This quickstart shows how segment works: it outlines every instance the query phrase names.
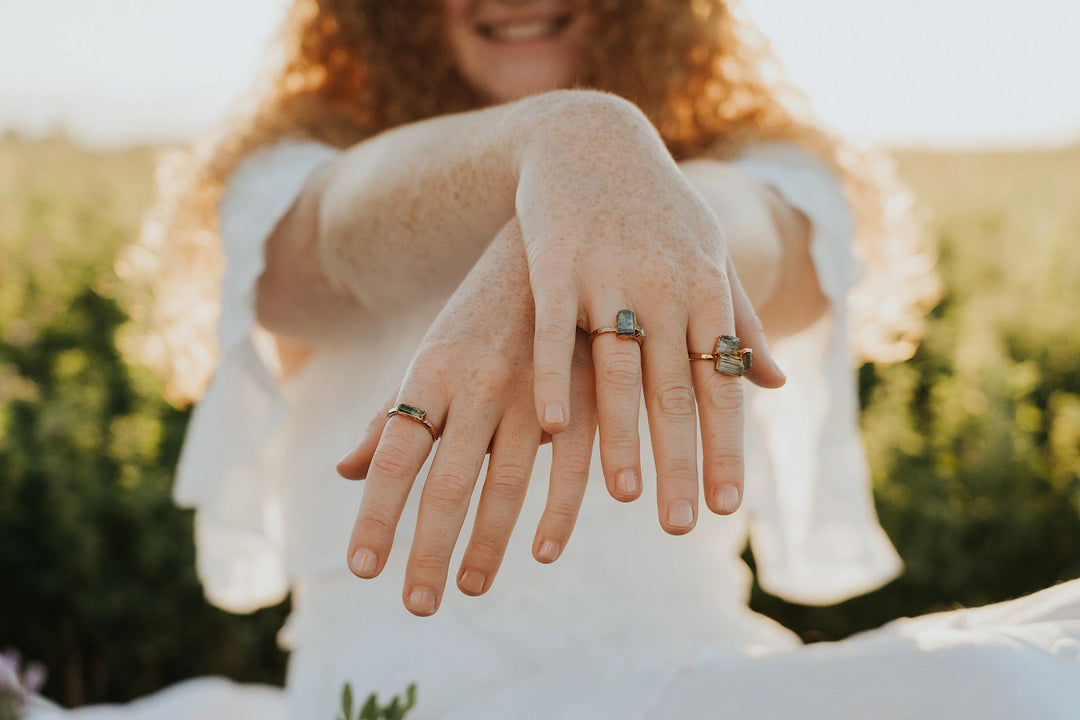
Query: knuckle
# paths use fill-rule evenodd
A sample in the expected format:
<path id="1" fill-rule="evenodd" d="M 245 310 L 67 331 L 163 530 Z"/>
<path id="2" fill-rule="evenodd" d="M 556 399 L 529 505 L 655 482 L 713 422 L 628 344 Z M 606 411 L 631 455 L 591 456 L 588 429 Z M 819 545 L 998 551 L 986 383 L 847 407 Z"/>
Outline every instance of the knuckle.
<path id="1" fill-rule="evenodd" d="M 369 472 L 369 476 L 384 476 L 389 478 L 404 479 L 413 471 L 413 448 L 402 438 L 396 434 L 386 433 L 373 456 Z"/>
<path id="2" fill-rule="evenodd" d="M 715 262 L 715 260 L 707 255 L 703 255 L 698 266 L 701 272 L 700 278 L 701 286 L 707 292 L 716 293 L 725 291 L 728 287 L 729 281 L 726 270 Z"/>
<path id="3" fill-rule="evenodd" d="M 502 557 L 504 550 L 505 544 L 502 538 L 489 532 L 483 532 L 475 534 L 471 539 L 470 544 L 471 550 L 474 555 L 474 563 L 477 558 L 488 560 L 497 560 Z"/>
<path id="4" fill-rule="evenodd" d="M 545 515 L 550 525 L 563 531 L 568 532 L 576 522 L 579 508 L 579 504 L 575 501 L 570 499 L 555 499 L 548 503 Z"/>
<path id="5" fill-rule="evenodd" d="M 446 474 L 429 477 L 424 489 L 424 499 L 440 508 L 456 508 L 468 504 L 472 494 L 472 484 L 458 475 Z"/>
<path id="6" fill-rule="evenodd" d="M 708 464 L 710 472 L 719 478 L 732 479 L 741 479 L 743 471 L 743 459 L 742 455 L 730 449 L 723 449 L 709 453 L 708 460 Z"/>
<path id="7" fill-rule="evenodd" d="M 551 320 L 536 324 L 535 337 L 537 343 L 541 345 L 559 345 L 568 346 L 573 342 L 574 338 L 572 328 L 563 323 Z"/>
<path id="8" fill-rule="evenodd" d="M 601 439 L 603 445 L 602 449 L 611 452 L 628 453 L 637 450 L 639 445 L 639 440 L 637 432 L 637 428 L 636 423 L 628 427 L 624 425 L 606 428 L 606 432 L 602 433 Z"/>
<path id="9" fill-rule="evenodd" d="M 497 482 L 511 484 L 517 487 L 519 492 L 523 491 L 531 476 L 532 470 L 532 462 L 525 458 L 511 458 L 503 457 L 495 462 L 491 469 L 491 477 Z"/>
<path id="10" fill-rule="evenodd" d="M 536 367 L 534 375 L 535 382 L 539 385 L 547 384 L 552 385 L 563 383 L 568 383 L 569 375 L 566 370 L 558 366 L 546 365 Z"/>
<path id="11" fill-rule="evenodd" d="M 682 380 L 670 380 L 661 383 L 656 389 L 653 395 L 655 406 L 662 415 L 670 419 L 683 421 L 692 420 L 695 416 L 695 397 L 692 387 Z"/>
<path id="12" fill-rule="evenodd" d="M 565 482 L 577 484 L 583 482 L 587 475 L 592 459 L 592 444 L 575 443 L 571 445 L 561 444 L 555 449 L 552 466 L 555 475 Z"/>
<path id="13" fill-rule="evenodd" d="M 415 550 L 410 559 L 410 564 L 415 572 L 424 576 L 432 576 L 445 577 L 446 570 L 448 566 L 448 559 L 445 555 L 427 550 Z"/>
<path id="14" fill-rule="evenodd" d="M 396 527 L 396 522 L 389 512 L 381 508 L 377 509 L 373 508 L 364 508 L 358 519 L 358 524 L 367 535 L 382 537 L 391 536 L 395 533 Z"/>
<path id="15" fill-rule="evenodd" d="M 722 376 L 722 373 L 710 372 L 710 375 L 704 384 L 703 391 L 700 398 L 715 418 L 719 414 L 719 419 L 733 421 L 739 418 L 743 401 L 742 385 L 737 378 Z"/>
<path id="16" fill-rule="evenodd" d="M 624 352 L 606 352 L 599 364 L 600 377 L 604 384 L 627 390 L 632 389 L 636 390 L 640 385 L 641 371 L 640 364 L 636 358 Z"/>
<path id="17" fill-rule="evenodd" d="M 497 477 L 485 483 L 483 493 L 489 500 L 499 507 L 516 506 L 525 495 L 525 481 L 519 478 L 509 477 L 501 472 Z"/>
<path id="18" fill-rule="evenodd" d="M 666 458 L 662 463 L 658 463 L 658 473 L 662 479 L 679 482 L 696 482 L 697 474 L 697 469 L 695 461 L 691 458 L 682 457 Z"/>

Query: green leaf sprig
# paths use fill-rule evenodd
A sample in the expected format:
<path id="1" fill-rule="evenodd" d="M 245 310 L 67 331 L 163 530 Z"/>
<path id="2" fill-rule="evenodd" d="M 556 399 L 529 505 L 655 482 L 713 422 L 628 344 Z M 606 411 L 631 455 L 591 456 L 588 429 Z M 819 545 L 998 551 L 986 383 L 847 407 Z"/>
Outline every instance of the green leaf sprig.
<path id="1" fill-rule="evenodd" d="M 371 693 L 354 717 L 353 712 L 353 692 L 350 683 L 346 682 L 342 690 L 342 708 L 337 720 L 403 720 L 408 712 L 412 710 L 416 702 L 416 683 L 410 684 L 406 690 L 404 702 L 399 696 L 395 695 L 387 706 L 380 706 L 376 693 Z"/>

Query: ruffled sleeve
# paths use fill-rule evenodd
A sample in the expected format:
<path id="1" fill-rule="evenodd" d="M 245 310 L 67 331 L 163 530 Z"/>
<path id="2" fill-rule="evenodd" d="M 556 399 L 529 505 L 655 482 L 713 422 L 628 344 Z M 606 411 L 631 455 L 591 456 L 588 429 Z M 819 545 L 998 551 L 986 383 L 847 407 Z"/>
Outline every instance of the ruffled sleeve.
<path id="1" fill-rule="evenodd" d="M 861 273 L 852 252 L 853 219 L 837 178 L 823 163 L 794 145 L 768 144 L 751 148 L 733 163 L 774 189 L 811 222 L 811 254 L 821 287 L 829 302 L 829 311 L 811 328 L 776 343 L 771 351 L 789 378 L 782 390 L 762 390 L 747 384 L 746 504 L 751 514 L 751 540 L 761 585 L 769 592 L 805 604 L 831 604 L 874 589 L 901 573 L 901 560 L 879 524 L 873 502 L 868 465 L 859 427 L 854 356 L 847 326 L 846 297 Z"/>
<path id="2" fill-rule="evenodd" d="M 313 171 L 333 158 L 337 151 L 320 143 L 293 141 L 258 151 L 242 163 L 228 183 L 220 208 L 221 237 L 226 260 L 218 334 L 221 355 L 215 376 L 192 416 L 177 472 L 174 496 L 179 505 L 196 509 L 197 569 L 209 601 L 229 611 L 246 612 L 281 601 L 289 589 L 284 564 L 280 495 L 271 486 L 275 481 L 275 444 L 271 441 L 286 412 L 286 402 L 277 379 L 277 356 L 267 334 L 257 326 L 255 315 L 255 285 L 264 268 L 264 244 Z"/>

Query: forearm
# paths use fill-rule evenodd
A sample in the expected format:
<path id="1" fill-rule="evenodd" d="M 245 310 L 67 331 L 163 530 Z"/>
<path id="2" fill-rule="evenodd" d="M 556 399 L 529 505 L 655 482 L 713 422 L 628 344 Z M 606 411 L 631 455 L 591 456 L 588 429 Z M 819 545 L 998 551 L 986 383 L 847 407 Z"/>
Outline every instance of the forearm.
<path id="1" fill-rule="evenodd" d="M 810 222 L 771 188 L 731 165 L 712 160 L 693 160 L 680 164 L 683 172 L 716 215 L 724 233 L 726 248 L 736 268 L 738 275 L 770 338 L 775 339 L 795 333 L 809 325 L 824 312 L 828 303 L 820 289 L 809 250 Z"/>
<path id="2" fill-rule="evenodd" d="M 291 211 L 268 242 L 266 271 L 260 282 L 260 318 L 269 328 L 285 335 L 320 334 L 320 320 L 307 317 L 313 307 L 333 307 L 337 316 L 365 316 L 394 310 L 394 306 L 447 296 L 466 274 L 491 239 L 514 215 L 519 182 L 546 170 L 537 166 L 554 165 L 551 155 L 588 145 L 617 147 L 648 124 L 630 103 L 600 93 L 571 91 L 544 94 L 513 103 L 464 114 L 441 117 L 392 130 L 355 146 L 310 180 Z"/>

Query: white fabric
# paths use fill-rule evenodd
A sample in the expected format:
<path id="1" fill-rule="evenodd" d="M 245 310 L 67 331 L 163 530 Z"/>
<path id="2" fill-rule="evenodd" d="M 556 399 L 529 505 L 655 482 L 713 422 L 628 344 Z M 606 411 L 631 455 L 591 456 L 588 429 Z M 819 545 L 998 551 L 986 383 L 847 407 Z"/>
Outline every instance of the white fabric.
<path id="1" fill-rule="evenodd" d="M 856 382 L 846 320 L 846 296 L 860 275 L 852 253 L 853 222 L 840 187 L 820 161 L 788 145 L 772 144 L 753 147 L 734 162 L 737 167 L 774 188 L 811 221 L 811 253 L 822 290 L 830 301 L 831 311 L 810 328 L 770 348 L 789 380 L 780 390 L 763 390 L 747 383 L 746 502 L 751 514 L 751 539 L 761 585 L 769 592 L 804 604 L 830 604 L 873 589 L 894 578 L 901 570 L 900 559 L 877 521 L 870 485 L 869 470 L 859 430 Z"/>
<path id="2" fill-rule="evenodd" d="M 724 518 L 703 514 L 694 533 L 670 537 L 659 528 L 650 481 L 643 499 L 625 506 L 608 498 L 597 461 L 575 533 L 559 562 L 545 567 L 531 560 L 531 540 L 544 500 L 550 456 L 542 449 L 523 510 L 494 587 L 482 598 L 465 598 L 450 583 L 438 615 L 418 620 L 401 607 L 401 587 L 420 486 L 410 496 L 387 567 L 377 580 L 358 581 L 345 570 L 345 548 L 362 486 L 336 477 L 333 463 L 352 446 L 398 382 L 438 305 L 383 320 L 319 350 L 287 384 L 274 380 L 274 355 L 260 348 L 252 307 L 253 286 L 262 266 L 262 243 L 311 172 L 334 154 L 323 145 L 293 142 L 257 153 L 234 175 L 222 207 L 222 231 L 229 264 L 221 324 L 223 356 L 216 379 L 194 415 L 177 482 L 177 502 L 197 508 L 199 571 L 211 600 L 227 609 L 246 610 L 274 602 L 292 587 L 294 610 L 282 637 L 291 650 L 288 688 L 276 711 L 292 718 L 332 718 L 343 681 L 387 697 L 418 681 L 421 703 L 409 720 L 432 718 L 916 717 L 1066 717 L 1080 705 L 1080 581 L 1008 605 L 900 622 L 844 642 L 802 649 L 793 634 L 746 608 L 751 576 L 738 557 L 749 530 L 766 588 L 802 602 L 830 602 L 873 588 L 896 575 L 900 562 L 876 521 L 858 432 L 854 380 L 844 318 L 844 298 L 854 278 L 850 257 L 851 220 L 834 176 L 796 147 L 758 146 L 736 162 L 741 168 L 770 184 L 811 220 L 812 254 L 832 311 L 817 325 L 773 348 L 790 381 L 784 391 L 748 393 L 746 511 Z M 188 720 L 182 713 L 160 713 L 154 720 Z M 650 443 L 644 442 L 642 468 L 651 468 Z M 147 718 L 134 710 L 116 720 Z M 241 715 L 203 714 L 209 720 Z"/>

